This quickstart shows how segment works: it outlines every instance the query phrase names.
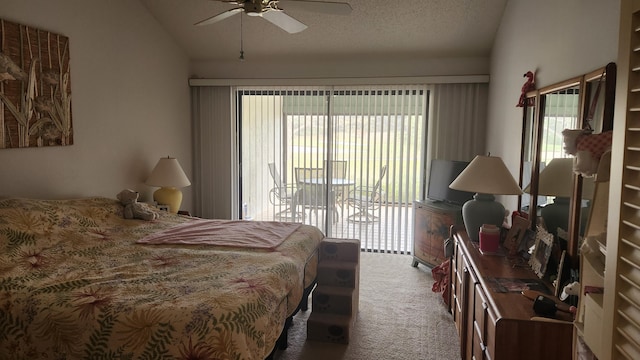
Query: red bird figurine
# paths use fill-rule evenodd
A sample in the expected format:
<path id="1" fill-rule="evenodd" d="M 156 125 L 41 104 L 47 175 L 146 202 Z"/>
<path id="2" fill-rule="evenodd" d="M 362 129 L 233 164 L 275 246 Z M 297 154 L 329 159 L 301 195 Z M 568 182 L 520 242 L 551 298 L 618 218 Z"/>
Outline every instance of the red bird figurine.
<path id="1" fill-rule="evenodd" d="M 523 75 L 528 79 L 522 87 L 521 94 L 519 101 L 516 107 L 524 107 L 525 105 L 530 106 L 534 105 L 532 102 L 533 99 L 527 99 L 526 94 L 530 91 L 535 89 L 535 84 L 534 73 L 530 71 Z"/>

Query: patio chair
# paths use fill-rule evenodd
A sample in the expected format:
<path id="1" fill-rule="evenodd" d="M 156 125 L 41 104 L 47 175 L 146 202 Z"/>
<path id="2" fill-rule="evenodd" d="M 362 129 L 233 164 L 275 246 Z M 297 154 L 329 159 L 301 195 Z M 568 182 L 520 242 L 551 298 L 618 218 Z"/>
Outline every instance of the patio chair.
<path id="1" fill-rule="evenodd" d="M 277 212 L 274 216 L 279 219 L 286 219 L 295 218 L 296 215 L 291 205 L 292 200 L 295 194 L 296 188 L 295 184 L 286 184 L 282 179 L 280 174 L 276 168 L 275 163 L 269 163 L 268 167 L 275 186 L 269 191 L 269 200 L 272 205 L 279 207 L 285 207 L 284 209 Z"/>
<path id="2" fill-rule="evenodd" d="M 293 169 L 296 181 L 298 187 L 303 187 L 310 184 L 320 185 L 324 184 L 324 178 L 325 174 L 323 168 L 307 168 L 297 167 Z"/>
<path id="3" fill-rule="evenodd" d="M 345 160 L 334 160 L 328 161 L 324 160 L 324 165 L 327 172 L 331 169 L 331 175 L 332 179 L 347 179 L 348 162 Z M 336 203 L 340 203 L 342 205 L 344 201 L 344 190 L 343 186 L 334 186 L 333 188 L 335 192 Z M 332 185 L 334 185 L 333 180 L 332 181 Z"/>
<path id="4" fill-rule="evenodd" d="M 374 186 L 359 186 L 348 193 L 347 200 L 348 205 L 354 208 L 356 212 L 348 216 L 346 220 L 353 222 L 375 222 L 380 218 L 372 212 L 379 209 L 381 204 L 381 200 L 384 196 L 384 193 L 381 189 L 381 183 L 387 171 L 387 165 L 385 165 L 381 168 L 379 177 Z"/>
<path id="5" fill-rule="evenodd" d="M 345 160 L 334 160 L 328 161 L 324 160 L 324 165 L 327 172 L 329 171 L 329 165 L 332 171 L 331 176 L 334 178 L 338 178 L 342 179 L 346 178 L 347 174 L 347 170 L 348 162 Z"/>

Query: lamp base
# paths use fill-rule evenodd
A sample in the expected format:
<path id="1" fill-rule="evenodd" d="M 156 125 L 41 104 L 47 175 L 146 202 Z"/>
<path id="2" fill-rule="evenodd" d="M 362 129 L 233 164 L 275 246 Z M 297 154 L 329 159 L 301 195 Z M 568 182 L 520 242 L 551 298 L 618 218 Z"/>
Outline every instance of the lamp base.
<path id="1" fill-rule="evenodd" d="M 480 229 L 483 224 L 490 224 L 495 225 L 500 228 L 502 226 L 505 216 L 505 207 L 500 203 L 495 201 L 495 196 L 488 194 L 482 194 L 478 193 L 474 195 L 474 199 L 465 202 L 462 208 L 463 220 L 469 239 L 478 243 Z"/>
<path id="2" fill-rule="evenodd" d="M 169 212 L 176 214 L 179 210 L 182 200 L 182 192 L 178 189 L 174 187 L 162 187 L 155 191 L 153 195 L 154 200 L 159 204 L 169 205 Z"/>
<path id="3" fill-rule="evenodd" d="M 548 232 L 557 237 L 557 229 L 560 228 L 568 232 L 569 224 L 569 217 L 570 205 L 568 197 L 556 197 L 553 202 L 548 204 L 541 208 L 540 213 Z"/>

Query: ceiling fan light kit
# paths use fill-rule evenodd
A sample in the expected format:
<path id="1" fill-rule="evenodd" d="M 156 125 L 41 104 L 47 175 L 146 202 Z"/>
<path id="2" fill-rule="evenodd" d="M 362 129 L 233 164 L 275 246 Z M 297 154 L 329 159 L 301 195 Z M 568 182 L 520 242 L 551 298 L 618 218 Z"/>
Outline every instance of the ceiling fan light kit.
<path id="1" fill-rule="evenodd" d="M 263 7 L 261 2 L 253 2 L 249 1 L 244 3 L 244 10 L 247 15 L 252 16 L 261 16 L 263 11 Z"/>
<path id="2" fill-rule="evenodd" d="M 289 33 L 297 33 L 307 29 L 306 25 L 285 13 L 286 9 L 306 11 L 336 15 L 347 15 L 351 13 L 352 8 L 348 3 L 342 2 L 313 1 L 301 0 L 239 0 L 235 1 L 221 0 L 215 0 L 218 1 L 237 5 L 238 7 L 228 10 L 195 23 L 196 26 L 210 25 L 221 21 L 239 13 L 243 12 L 249 16 L 256 17 L 261 17 Z"/>

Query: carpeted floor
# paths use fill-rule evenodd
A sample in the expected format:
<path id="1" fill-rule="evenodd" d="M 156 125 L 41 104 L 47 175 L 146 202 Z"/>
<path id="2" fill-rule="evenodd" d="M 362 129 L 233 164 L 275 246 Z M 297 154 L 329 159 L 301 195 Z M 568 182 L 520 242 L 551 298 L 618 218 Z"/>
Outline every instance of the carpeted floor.
<path id="1" fill-rule="evenodd" d="M 275 360 L 393 360 L 397 359 L 436 360 L 460 359 L 459 352 L 459 341 L 451 316 L 447 310 L 440 293 L 433 293 L 431 289 L 433 282 L 430 269 L 422 265 L 417 268 L 411 266 L 412 256 L 363 252 L 360 258 L 360 295 L 359 312 L 349 345 L 312 341 L 306 339 L 306 320 L 312 309 L 294 316 L 294 324 L 289 333 L 289 346 L 286 350 L 276 352 Z"/>

